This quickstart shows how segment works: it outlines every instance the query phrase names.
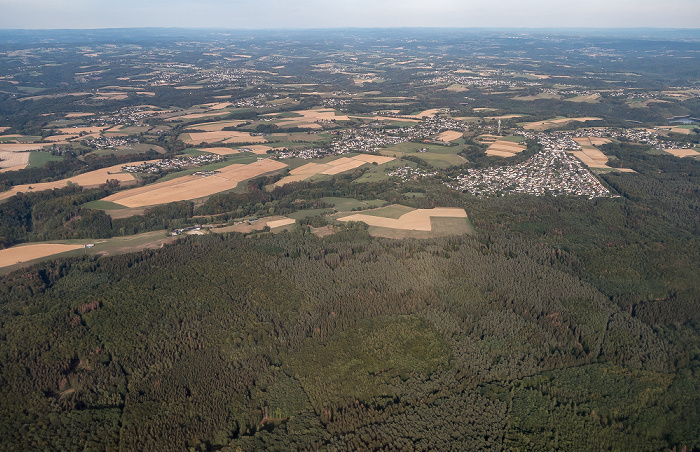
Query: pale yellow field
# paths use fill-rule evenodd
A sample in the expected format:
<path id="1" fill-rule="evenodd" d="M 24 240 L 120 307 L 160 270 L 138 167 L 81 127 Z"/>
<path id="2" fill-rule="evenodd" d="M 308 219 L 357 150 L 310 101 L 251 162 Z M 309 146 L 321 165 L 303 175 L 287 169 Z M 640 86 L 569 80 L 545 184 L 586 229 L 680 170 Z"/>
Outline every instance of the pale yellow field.
<path id="1" fill-rule="evenodd" d="M 236 164 L 220 169 L 218 174 L 206 177 L 191 175 L 181 177 L 167 181 L 127 190 L 111 195 L 103 199 L 132 208 L 148 206 L 179 201 L 190 200 L 204 197 L 235 188 L 240 182 L 257 176 L 266 173 L 283 169 L 288 165 L 275 160 L 265 159 L 246 165 Z"/>
<path id="2" fill-rule="evenodd" d="M 658 127 L 658 129 L 663 130 L 668 130 L 666 131 L 682 134 L 690 135 L 693 132 L 689 129 L 684 128 L 676 126 L 660 126 L 662 127 Z"/>
<path id="3" fill-rule="evenodd" d="M 439 109 L 429 109 L 414 115 L 420 118 L 427 116 L 428 117 L 432 117 L 436 115 L 439 111 Z"/>
<path id="4" fill-rule="evenodd" d="M 595 148 L 591 147 L 586 147 L 579 151 L 571 151 L 571 154 L 578 158 L 587 166 L 593 168 L 609 168 L 607 165 L 608 157 L 599 150 Z"/>
<path id="5" fill-rule="evenodd" d="M 198 148 L 197 150 L 205 152 L 212 153 L 219 155 L 226 155 L 237 154 L 241 152 L 239 149 L 235 149 L 224 147 L 216 147 L 212 148 Z"/>
<path id="6" fill-rule="evenodd" d="M 432 217 L 468 218 L 465 210 L 460 208 L 435 208 L 433 209 L 417 209 L 402 215 L 399 219 L 395 219 L 363 214 L 354 214 L 337 219 L 340 221 L 361 221 L 371 226 L 385 227 L 387 228 L 405 230 L 428 231 L 432 230 L 430 219 Z"/>
<path id="7" fill-rule="evenodd" d="M 495 116 L 485 117 L 485 119 L 493 120 L 504 119 L 508 119 L 521 117 L 524 115 L 514 114 L 508 114 L 510 115 Z"/>
<path id="8" fill-rule="evenodd" d="M 294 224 L 296 220 L 289 218 L 286 218 L 286 217 L 279 220 L 269 221 L 267 222 L 267 226 L 268 226 L 272 229 L 278 227 Z"/>
<path id="9" fill-rule="evenodd" d="M 673 155 L 677 157 L 684 157 L 695 156 L 700 155 L 697 151 L 690 149 L 664 149 L 664 151 Z"/>
<path id="10" fill-rule="evenodd" d="M 180 90 L 186 90 L 201 89 L 204 87 L 201 85 L 186 85 L 188 86 L 183 86 L 175 87 L 175 89 Z"/>
<path id="11" fill-rule="evenodd" d="M 29 162 L 30 152 L 14 152 L 0 151 L 0 168 L 8 168 L 23 169 Z"/>
<path id="12" fill-rule="evenodd" d="M 465 86 L 457 84 L 454 84 L 445 89 L 448 91 L 457 92 L 461 92 L 468 91 L 468 87 L 467 89 Z"/>
<path id="13" fill-rule="evenodd" d="M 11 128 L 9 127 L 0 127 L 0 133 L 2 133 Z"/>
<path id="14" fill-rule="evenodd" d="M 349 118 L 352 119 L 360 119 L 378 121 L 406 122 L 411 122 L 418 123 L 422 121 L 420 119 L 416 119 L 401 117 L 381 116 L 367 117 L 350 115 Z"/>
<path id="15" fill-rule="evenodd" d="M 57 129 L 63 134 L 78 134 L 83 133 L 90 134 L 99 133 L 110 127 L 108 126 L 100 126 L 98 127 L 73 127 L 63 128 Z"/>
<path id="16" fill-rule="evenodd" d="M 269 146 L 263 145 L 250 145 L 238 148 L 239 151 L 243 151 L 250 152 L 255 153 L 253 154 L 263 155 L 267 154 L 267 151 L 272 150 L 280 150 L 285 148 L 278 148 L 280 147 L 274 148 Z"/>
<path id="17" fill-rule="evenodd" d="M 210 123 L 193 124 L 187 128 L 190 129 L 202 130 L 208 132 L 217 131 L 221 131 L 227 127 L 235 127 L 241 124 L 245 123 L 245 121 L 239 120 L 232 120 L 228 121 L 221 121 Z"/>
<path id="18" fill-rule="evenodd" d="M 109 179 L 115 179 L 123 183 L 128 183 L 135 182 L 134 176 L 130 173 L 121 172 L 123 164 L 113 166 L 81 174 L 70 178 L 57 181 L 22 185 L 13 186 L 10 190 L 0 193 L 0 200 L 6 199 L 19 192 L 33 192 L 58 188 L 62 188 L 68 185 L 68 182 L 85 187 L 91 187 L 98 186 L 105 183 Z M 150 162 L 155 162 L 159 160 L 154 160 Z"/>
<path id="19" fill-rule="evenodd" d="M 81 113 L 78 112 L 74 113 L 69 113 L 64 116 L 68 119 L 72 118 L 76 118 L 90 116 L 94 115 L 94 113 Z"/>
<path id="20" fill-rule="evenodd" d="M 542 131 L 562 125 L 574 121 L 583 122 L 601 120 L 601 118 L 593 117 L 580 117 L 576 118 L 568 118 L 554 119 L 529 123 L 524 125 L 525 129 L 537 131 Z"/>
<path id="21" fill-rule="evenodd" d="M 213 131 L 211 132 L 197 132 L 186 134 L 180 137 L 186 143 L 191 144 L 223 142 L 228 143 L 245 143 L 249 142 L 258 143 L 263 143 L 267 140 L 261 136 L 251 136 L 249 132 L 229 131 Z"/>
<path id="22" fill-rule="evenodd" d="M 186 114 L 179 116 L 170 117 L 165 119 L 165 121 L 175 121 L 193 119 L 199 119 L 209 117 L 222 116 L 230 114 L 227 110 L 222 112 L 197 113 L 190 114 Z"/>
<path id="23" fill-rule="evenodd" d="M 11 247 L 6 249 L 0 250 L 0 267 L 4 267 L 33 260 L 36 259 L 77 249 L 83 248 L 83 245 L 49 244 L 43 243 L 41 244 L 35 244 Z"/>
<path id="24" fill-rule="evenodd" d="M 318 110 L 299 110 L 292 112 L 301 115 L 301 117 L 283 118 L 279 118 L 278 125 L 281 127 L 293 127 L 316 128 L 321 128 L 321 126 L 315 122 L 318 121 L 329 121 L 333 120 L 340 121 L 346 121 L 350 119 L 345 115 L 337 115 L 334 109 L 320 109 Z"/>
<path id="25" fill-rule="evenodd" d="M 463 134 L 463 132 L 449 130 L 444 132 L 443 132 L 439 135 L 436 138 L 445 142 L 453 141 L 462 138 Z"/>
<path id="26" fill-rule="evenodd" d="M 0 151 L 13 152 L 20 152 L 43 149 L 43 147 L 49 146 L 52 144 L 46 143 L 38 143 L 34 144 L 28 143 L 0 143 Z"/>
<path id="27" fill-rule="evenodd" d="M 502 157 L 511 157 L 520 152 L 524 151 L 526 148 L 526 146 L 516 143 L 502 140 L 498 140 L 493 143 L 489 147 L 486 152 L 487 155 L 490 155 Z"/>
<path id="28" fill-rule="evenodd" d="M 273 186 L 281 186 L 288 183 L 301 181 L 316 175 L 336 175 L 359 167 L 367 163 L 372 163 L 383 164 L 393 160 L 395 158 L 378 155 L 361 154 L 353 157 L 342 157 L 332 161 L 324 163 L 309 163 L 290 171 L 290 175 L 279 180 Z"/>
<path id="29" fill-rule="evenodd" d="M 74 134 L 72 135 L 55 135 L 49 136 L 45 138 L 45 141 L 53 142 L 57 142 L 67 140 L 71 140 L 80 136 L 78 134 Z"/>

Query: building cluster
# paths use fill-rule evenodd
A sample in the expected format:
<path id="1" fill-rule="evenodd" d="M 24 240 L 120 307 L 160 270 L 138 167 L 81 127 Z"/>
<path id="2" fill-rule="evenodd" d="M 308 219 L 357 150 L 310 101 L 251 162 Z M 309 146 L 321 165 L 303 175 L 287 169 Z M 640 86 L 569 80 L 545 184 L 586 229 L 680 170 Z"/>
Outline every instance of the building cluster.
<path id="1" fill-rule="evenodd" d="M 144 162 L 139 165 L 126 165 L 122 167 L 122 171 L 133 173 L 158 173 L 169 170 L 178 170 L 187 167 L 198 166 L 218 162 L 224 159 L 222 156 L 215 154 L 204 154 L 197 156 L 182 156 L 171 159 L 165 159 L 155 162 Z M 212 172 L 200 172 L 200 175 L 211 175 Z"/>
<path id="2" fill-rule="evenodd" d="M 428 171 L 418 168 L 414 168 L 408 165 L 404 165 L 387 172 L 387 176 L 395 176 L 400 178 L 404 182 L 417 179 L 424 177 L 429 177 L 436 176 L 440 173 L 437 171 Z"/>
<path id="3" fill-rule="evenodd" d="M 122 146 L 127 146 L 140 143 L 140 142 L 137 138 L 127 137 L 111 137 L 99 136 L 101 137 L 85 140 L 82 142 L 87 146 L 100 149 L 111 148 Z"/>
<path id="4" fill-rule="evenodd" d="M 239 108 L 262 108 L 271 106 L 267 100 L 267 95 L 263 94 L 257 94 L 259 95 L 244 98 L 236 100 L 232 102 L 232 106 Z M 273 96 L 278 99 L 279 95 L 278 95 Z"/>
<path id="5" fill-rule="evenodd" d="M 497 87 L 495 86 L 506 87 L 541 86 L 541 83 L 516 80 L 508 80 L 497 78 L 478 76 L 467 76 L 451 74 L 447 74 L 445 75 L 440 75 L 427 80 L 427 83 L 432 84 L 456 84 L 468 86 L 489 87 Z"/>
<path id="6" fill-rule="evenodd" d="M 118 111 L 105 116 L 84 119 L 94 126 L 121 125 L 135 125 L 142 124 L 143 120 L 159 113 L 160 112 L 140 107 L 124 107 Z"/>
<path id="7" fill-rule="evenodd" d="M 548 149 L 540 152 L 524 162 L 515 165 L 482 169 L 470 169 L 446 183 L 448 187 L 480 197 L 499 196 L 518 193 L 539 196 L 547 194 L 554 196 L 563 195 L 584 196 L 590 199 L 598 197 L 611 197 L 610 192 L 577 160 L 562 150 Z"/>

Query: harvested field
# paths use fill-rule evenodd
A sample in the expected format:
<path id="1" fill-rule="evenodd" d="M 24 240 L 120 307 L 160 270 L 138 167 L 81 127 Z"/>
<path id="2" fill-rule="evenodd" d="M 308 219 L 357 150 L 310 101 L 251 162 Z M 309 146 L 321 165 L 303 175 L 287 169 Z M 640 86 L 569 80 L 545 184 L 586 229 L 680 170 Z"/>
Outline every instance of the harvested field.
<path id="1" fill-rule="evenodd" d="M 223 131 L 224 128 L 229 127 L 235 127 L 246 122 L 241 120 L 231 120 L 227 121 L 221 121 L 209 123 L 205 123 L 195 124 L 188 126 L 188 129 L 202 130 L 206 132 L 219 131 Z"/>
<path id="2" fill-rule="evenodd" d="M 467 219 L 467 215 L 463 208 L 435 208 L 433 209 L 416 209 L 402 215 L 397 219 L 372 215 L 367 213 L 355 214 L 338 218 L 339 221 L 360 221 L 372 226 L 391 229 L 421 231 L 432 231 L 431 218 L 436 217 L 462 218 Z"/>
<path id="3" fill-rule="evenodd" d="M 525 96 L 521 96 L 512 98 L 513 100 L 526 101 L 533 101 L 541 99 L 554 99 L 558 100 L 562 98 L 562 96 L 557 94 L 541 93 L 537 95 Z"/>
<path id="4" fill-rule="evenodd" d="M 183 86 L 175 87 L 175 89 L 180 90 L 185 90 L 202 89 L 203 87 L 203 85 L 187 85 Z"/>
<path id="5" fill-rule="evenodd" d="M 565 99 L 565 101 L 571 102 L 584 103 L 599 103 L 600 95 L 601 94 L 592 94 L 590 95 L 583 95 Z"/>
<path id="6" fill-rule="evenodd" d="M 79 135 L 77 134 L 71 134 L 69 135 L 52 135 L 45 138 L 45 141 L 53 142 L 57 142 L 67 140 L 71 140 L 79 137 Z"/>
<path id="7" fill-rule="evenodd" d="M 579 117 L 577 118 L 562 118 L 528 123 L 523 126 L 525 129 L 537 131 L 542 131 L 561 126 L 570 122 L 576 121 L 581 122 L 594 121 L 601 120 L 601 118 L 593 117 Z"/>
<path id="8" fill-rule="evenodd" d="M 124 191 L 109 196 L 103 200 L 132 208 L 137 207 L 142 207 L 173 202 L 201 198 L 235 188 L 240 182 L 266 173 L 280 170 L 286 167 L 286 164 L 270 159 L 265 159 L 247 165 L 239 164 L 234 164 L 220 169 L 218 173 L 207 177 L 190 175 L 180 177 L 163 182 L 157 182 L 153 184 Z"/>
<path id="9" fill-rule="evenodd" d="M 76 245 L 54 244 L 40 243 L 42 244 L 34 244 L 10 247 L 6 249 L 0 250 L 0 267 L 5 267 L 52 255 L 83 248 L 83 245 Z"/>
<path id="10" fill-rule="evenodd" d="M 88 116 L 92 116 L 95 114 L 93 113 L 84 113 L 76 112 L 74 113 L 69 113 L 65 115 L 66 120 L 67 119 L 84 117 Z"/>
<path id="11" fill-rule="evenodd" d="M 221 112 L 197 113 L 179 115 L 175 115 L 166 119 L 166 121 L 174 121 L 194 119 L 199 119 L 208 117 L 221 116 L 225 116 L 231 113 L 228 111 L 219 111 Z"/>
<path id="12" fill-rule="evenodd" d="M 462 138 L 463 134 L 463 132 L 457 131 L 448 130 L 448 131 L 443 132 L 436 137 L 436 139 L 446 142 L 453 141 Z"/>
<path id="13" fill-rule="evenodd" d="M 500 120 L 509 119 L 523 117 L 523 115 L 517 114 L 507 114 L 509 115 L 495 116 L 485 117 L 485 119 L 492 120 L 497 120 L 502 119 Z"/>
<path id="14" fill-rule="evenodd" d="M 239 149 L 235 149 L 224 147 L 215 147 L 211 148 L 197 148 L 198 152 L 199 151 L 221 155 L 226 155 L 237 154 L 241 152 L 241 150 Z"/>
<path id="15" fill-rule="evenodd" d="M 11 152 L 22 152 L 34 150 L 38 150 L 51 145 L 50 143 L 38 143 L 34 144 L 30 143 L 6 143 L 0 142 L 0 151 Z"/>
<path id="16" fill-rule="evenodd" d="M 96 187 L 105 183 L 109 179 L 117 179 L 121 184 L 135 183 L 135 177 L 130 173 L 124 173 L 121 168 L 124 164 L 114 165 L 114 166 L 93 171 L 81 174 L 70 178 L 57 181 L 22 185 L 18 185 L 5 192 L 0 193 L 0 200 L 8 198 L 19 192 L 33 192 L 58 188 L 62 188 L 71 183 L 85 187 Z M 151 162 L 156 162 L 156 159 Z"/>
<path id="17" fill-rule="evenodd" d="M 571 154 L 579 159 L 587 166 L 591 168 L 609 168 L 607 165 L 608 157 L 599 150 L 591 147 L 586 147 L 579 151 L 571 151 Z"/>
<path id="18" fill-rule="evenodd" d="M 429 109 L 421 112 L 415 115 L 416 116 L 420 118 L 425 117 L 433 117 L 441 110 L 439 109 Z"/>
<path id="19" fill-rule="evenodd" d="M 664 151 L 677 157 L 692 157 L 700 155 L 698 152 L 692 149 L 664 149 Z"/>
<path id="20" fill-rule="evenodd" d="M 345 115 L 336 115 L 336 111 L 332 109 L 321 109 L 317 110 L 300 110 L 291 112 L 300 115 L 300 117 L 282 118 L 278 120 L 277 125 L 282 128 L 287 127 L 320 128 L 322 127 L 315 121 L 347 121 L 350 119 Z"/>
<path id="21" fill-rule="evenodd" d="M 10 168 L 21 169 L 25 167 L 29 162 L 30 152 L 16 152 L 0 151 L 0 168 Z"/>
<path id="22" fill-rule="evenodd" d="M 504 140 L 498 140 L 491 144 L 485 153 L 488 155 L 503 157 L 511 157 L 520 152 L 524 151 L 526 148 L 526 146 L 516 143 Z"/>
<path id="23" fill-rule="evenodd" d="M 0 127 L 0 133 L 4 133 L 6 131 L 10 129 L 10 127 Z"/>
<path id="24" fill-rule="evenodd" d="M 274 184 L 274 186 L 281 186 L 288 183 L 301 181 L 317 175 L 334 175 L 357 168 L 367 163 L 372 163 L 383 164 L 395 159 L 391 157 L 376 155 L 362 154 L 352 157 L 342 157 L 332 161 L 324 163 L 309 163 L 290 171 L 290 175 L 283 178 Z"/>
<path id="25" fill-rule="evenodd" d="M 181 135 L 180 138 L 186 143 L 191 144 L 224 142 L 225 143 L 263 143 L 267 142 L 265 138 L 261 136 L 251 136 L 249 132 L 227 131 L 212 131 L 210 132 L 195 132 Z"/>
<path id="26" fill-rule="evenodd" d="M 288 225 L 293 224 L 297 221 L 296 220 L 289 218 L 285 218 L 287 217 L 281 219 L 267 222 L 267 226 L 271 228 L 272 229 L 283 226 L 287 226 Z"/>

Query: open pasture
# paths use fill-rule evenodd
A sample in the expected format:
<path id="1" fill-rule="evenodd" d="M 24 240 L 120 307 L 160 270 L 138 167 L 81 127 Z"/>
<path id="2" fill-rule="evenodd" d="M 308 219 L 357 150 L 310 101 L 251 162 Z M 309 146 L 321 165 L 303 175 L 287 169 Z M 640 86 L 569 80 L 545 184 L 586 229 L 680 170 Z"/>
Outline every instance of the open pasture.
<path id="1" fill-rule="evenodd" d="M 246 122 L 242 120 L 226 120 L 224 121 L 220 121 L 209 123 L 204 123 L 192 124 L 186 128 L 189 129 L 201 130 L 206 132 L 223 131 L 224 128 L 231 127 L 235 127 Z"/>
<path id="2" fill-rule="evenodd" d="M 180 201 L 198 199 L 235 188 L 242 181 L 267 173 L 280 170 L 288 166 L 283 163 L 269 159 L 265 159 L 249 164 L 235 164 L 219 169 L 217 174 L 205 176 L 188 175 L 149 185 L 119 192 L 104 198 L 105 201 L 111 202 L 131 208 L 148 206 Z"/>
<path id="3" fill-rule="evenodd" d="M 237 154 L 243 152 L 239 149 L 235 149 L 226 147 L 214 147 L 210 148 L 197 148 L 198 151 L 220 155 L 228 155 Z"/>

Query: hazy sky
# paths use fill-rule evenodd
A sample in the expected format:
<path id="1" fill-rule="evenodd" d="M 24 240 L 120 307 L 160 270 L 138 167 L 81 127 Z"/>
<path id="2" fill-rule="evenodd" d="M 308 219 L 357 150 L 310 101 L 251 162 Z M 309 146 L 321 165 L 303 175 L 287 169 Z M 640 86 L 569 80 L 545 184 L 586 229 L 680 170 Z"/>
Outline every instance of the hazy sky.
<path id="1" fill-rule="evenodd" d="M 698 28 L 700 23 L 700 0 L 342 0 L 72 0 L 0 0 L 0 28 L 102 28 L 125 27 L 276 28 L 389 27 L 514 27 L 521 28 L 556 27 L 631 27 Z"/>

